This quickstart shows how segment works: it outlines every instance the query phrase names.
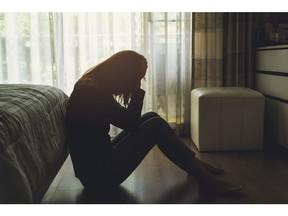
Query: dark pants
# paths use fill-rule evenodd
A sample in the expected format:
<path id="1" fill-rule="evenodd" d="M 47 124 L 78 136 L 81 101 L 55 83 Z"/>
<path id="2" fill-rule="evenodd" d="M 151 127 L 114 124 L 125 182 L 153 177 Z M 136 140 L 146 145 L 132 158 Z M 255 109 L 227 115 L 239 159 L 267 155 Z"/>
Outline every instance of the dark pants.
<path id="1" fill-rule="evenodd" d="M 101 172 L 97 172 L 97 176 L 83 179 L 80 179 L 83 185 L 87 188 L 101 187 L 105 185 L 110 186 L 116 186 L 122 183 L 137 167 L 148 153 L 156 144 L 159 148 L 172 162 L 185 171 L 189 172 L 190 167 L 195 154 L 195 153 L 188 148 L 176 135 L 168 123 L 157 114 L 153 112 L 145 113 L 141 118 L 141 121 L 138 127 L 132 132 L 121 131 L 112 141 L 113 148 L 104 159 Z"/>

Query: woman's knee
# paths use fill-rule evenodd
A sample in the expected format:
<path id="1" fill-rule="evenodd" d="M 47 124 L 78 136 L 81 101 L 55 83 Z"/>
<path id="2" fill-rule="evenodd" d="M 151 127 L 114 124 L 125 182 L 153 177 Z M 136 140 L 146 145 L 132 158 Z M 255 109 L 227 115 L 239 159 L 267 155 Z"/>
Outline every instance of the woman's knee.
<path id="1" fill-rule="evenodd" d="M 148 112 L 142 115 L 141 118 L 141 122 L 143 122 L 149 119 L 156 117 L 161 117 L 155 112 L 151 112 L 153 111 L 149 112 Z"/>
<path id="2" fill-rule="evenodd" d="M 152 117 L 145 120 L 147 121 L 143 121 L 140 125 L 139 127 L 140 129 L 143 128 L 148 128 L 152 130 L 155 130 L 155 132 L 157 131 L 164 126 L 166 127 L 169 124 L 166 121 L 157 114 L 156 116 L 150 116 Z"/>

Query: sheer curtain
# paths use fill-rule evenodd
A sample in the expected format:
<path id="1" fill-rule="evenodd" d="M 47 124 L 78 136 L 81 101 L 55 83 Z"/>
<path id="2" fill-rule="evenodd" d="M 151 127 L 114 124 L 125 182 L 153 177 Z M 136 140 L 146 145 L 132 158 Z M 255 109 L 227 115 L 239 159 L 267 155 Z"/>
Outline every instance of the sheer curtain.
<path id="1" fill-rule="evenodd" d="M 61 89 L 69 95 L 72 91 L 75 81 L 88 69 L 118 51 L 126 49 L 134 50 L 144 55 L 148 60 L 148 69 L 145 81 L 141 85 L 146 91 L 143 112 L 152 111 L 157 112 L 171 124 L 178 134 L 189 133 L 190 109 L 191 65 L 191 47 L 192 17 L 191 13 L 0 13 L 0 66 L 0 83 L 24 83 L 52 85 Z"/>
<path id="2" fill-rule="evenodd" d="M 0 13 L 0 46 L 1 50 L 0 55 L 0 83 L 22 83 L 53 84 L 53 68 L 51 55 L 52 49 L 50 42 L 50 35 L 49 14 L 41 13 L 33 13 L 29 14 L 21 13 Z"/>

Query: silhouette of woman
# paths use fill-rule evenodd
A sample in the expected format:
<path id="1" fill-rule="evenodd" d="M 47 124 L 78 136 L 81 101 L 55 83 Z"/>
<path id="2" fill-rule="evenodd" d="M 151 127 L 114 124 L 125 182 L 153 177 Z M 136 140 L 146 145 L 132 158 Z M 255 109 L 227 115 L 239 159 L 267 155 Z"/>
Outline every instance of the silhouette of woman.
<path id="1" fill-rule="evenodd" d="M 147 68 L 147 61 L 143 56 L 133 51 L 125 50 L 117 53 L 101 63 L 87 71 L 76 83 L 73 91 L 69 99 L 67 110 L 66 119 L 69 147 L 75 175 L 87 189 L 96 189 L 116 186 L 122 183 L 136 168 L 152 148 L 155 145 L 174 163 L 190 175 L 198 179 L 200 190 L 208 192 L 229 192 L 241 190 L 241 186 L 234 186 L 217 179 L 214 174 L 221 174 L 224 170 L 212 166 L 197 159 L 194 152 L 189 149 L 175 134 L 167 122 L 154 112 L 150 112 L 141 116 L 141 112 L 145 91 L 140 88 L 141 80 L 145 76 Z M 109 135 L 110 123 L 124 130 L 112 140 Z"/>

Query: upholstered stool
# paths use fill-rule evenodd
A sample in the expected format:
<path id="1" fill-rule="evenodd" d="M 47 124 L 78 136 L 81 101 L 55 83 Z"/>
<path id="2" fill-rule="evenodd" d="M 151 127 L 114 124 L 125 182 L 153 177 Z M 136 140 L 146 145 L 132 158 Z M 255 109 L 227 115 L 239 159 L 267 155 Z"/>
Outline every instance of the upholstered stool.
<path id="1" fill-rule="evenodd" d="M 200 151 L 222 151 L 245 150 L 257 150 L 262 149 L 263 143 L 264 102 L 264 96 L 260 93 L 252 89 L 239 87 L 210 87 L 206 88 L 198 88 L 191 91 L 191 137 L 193 142 Z"/>

